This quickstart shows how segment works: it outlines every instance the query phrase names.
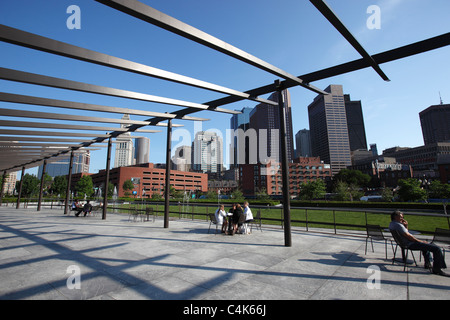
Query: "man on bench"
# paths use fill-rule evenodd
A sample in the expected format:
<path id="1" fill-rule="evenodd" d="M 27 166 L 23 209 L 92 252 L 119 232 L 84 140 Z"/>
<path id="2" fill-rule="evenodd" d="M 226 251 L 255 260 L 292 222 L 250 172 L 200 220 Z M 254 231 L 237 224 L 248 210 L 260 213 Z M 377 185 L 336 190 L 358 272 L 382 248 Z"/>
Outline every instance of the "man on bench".
<path id="1" fill-rule="evenodd" d="M 78 200 L 75 200 L 72 204 L 71 210 L 74 211 L 76 211 L 75 216 L 79 216 L 79 214 L 80 214 L 82 210 L 83 212 L 83 207 L 81 207 L 81 206 L 78 202 Z"/>

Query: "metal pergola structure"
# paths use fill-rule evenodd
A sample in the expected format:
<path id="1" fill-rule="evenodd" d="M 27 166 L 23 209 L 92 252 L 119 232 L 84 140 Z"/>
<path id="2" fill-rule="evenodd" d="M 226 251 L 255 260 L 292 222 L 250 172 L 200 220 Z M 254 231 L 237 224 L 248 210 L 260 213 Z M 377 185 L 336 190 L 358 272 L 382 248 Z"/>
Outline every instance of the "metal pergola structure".
<path id="1" fill-rule="evenodd" d="M 107 87 L 0 67 L 0 79 L 4 80 L 120 98 L 183 107 L 175 112 L 165 113 L 107 106 L 0 92 L 0 101 L 11 103 L 77 110 L 101 112 L 108 114 L 117 113 L 150 117 L 144 121 L 137 121 L 80 115 L 74 115 L 0 108 L 0 116 L 72 121 L 73 124 L 42 122 L 0 120 L 0 127 L 9 127 L 13 129 L 0 129 L 0 169 L 5 177 L 8 172 L 22 170 L 22 178 L 26 168 L 34 167 L 43 164 L 45 169 L 46 164 L 62 156 L 70 154 L 69 176 L 69 189 L 74 153 L 100 146 L 102 142 L 107 142 L 106 176 L 104 190 L 107 190 L 111 153 L 112 140 L 125 133 L 153 133 L 159 130 L 142 129 L 147 126 L 167 126 L 166 173 L 166 186 L 170 186 L 170 172 L 171 138 L 172 127 L 180 125 L 171 123 L 175 119 L 190 121 L 204 121 L 208 119 L 189 116 L 203 110 L 219 113 L 234 114 L 239 112 L 221 108 L 228 104 L 247 99 L 253 101 L 278 106 L 281 121 L 280 128 L 281 166 L 282 170 L 285 246 L 291 246 L 290 208 L 288 166 L 286 142 L 285 106 L 283 100 L 282 90 L 297 86 L 322 94 L 328 94 L 309 83 L 366 68 L 373 68 L 385 82 L 390 80 L 380 68 L 381 64 L 450 45 L 450 33 L 370 56 L 331 9 L 323 0 L 309 0 L 356 50 L 363 58 L 297 77 L 206 33 L 135 0 L 95 0 L 100 3 L 208 47 L 269 73 L 277 77 L 271 84 L 243 92 L 94 51 L 0 24 L 0 40 L 12 44 L 52 54 L 141 75 L 165 80 L 224 94 L 225 97 L 201 104 L 142 93 Z M 169 188 L 166 187 L 165 201 L 164 227 L 169 228 Z M 102 126 L 78 125 L 84 121 L 127 125 L 120 128 Z M 260 97 L 271 92 L 278 92 L 278 103 Z M 104 203 L 102 219 L 106 219 L 107 192 L 104 192 Z M 47 129 L 56 131 L 41 131 L 21 130 L 20 128 L 32 128 Z M 64 206 L 67 214 L 69 190 Z M 86 133 L 86 131 L 95 131 L 104 133 Z M 0 200 L 0 204 L 3 196 L 3 185 Z"/>

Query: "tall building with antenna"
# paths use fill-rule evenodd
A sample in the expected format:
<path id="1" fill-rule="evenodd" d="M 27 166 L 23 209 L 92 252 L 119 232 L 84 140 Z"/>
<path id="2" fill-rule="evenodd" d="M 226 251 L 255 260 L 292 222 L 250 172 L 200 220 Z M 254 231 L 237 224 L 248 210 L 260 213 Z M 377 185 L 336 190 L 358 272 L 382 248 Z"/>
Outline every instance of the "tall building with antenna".
<path id="1" fill-rule="evenodd" d="M 119 136 L 116 141 L 117 142 L 115 152 L 114 164 L 114 168 L 118 167 L 122 167 L 129 166 L 134 164 L 134 148 L 132 139 L 131 134 L 128 132 Z M 129 114 L 124 114 L 121 120 L 130 120 Z M 128 126 L 121 123 L 121 128 Z"/>

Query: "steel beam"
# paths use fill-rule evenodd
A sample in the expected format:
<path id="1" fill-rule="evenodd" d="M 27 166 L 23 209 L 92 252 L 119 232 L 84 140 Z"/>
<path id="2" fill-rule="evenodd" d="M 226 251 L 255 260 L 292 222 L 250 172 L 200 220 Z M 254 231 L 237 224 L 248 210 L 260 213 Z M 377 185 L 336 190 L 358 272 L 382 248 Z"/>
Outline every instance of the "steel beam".
<path id="1" fill-rule="evenodd" d="M 164 228 L 169 228 L 169 218 L 170 196 L 170 187 L 171 161 L 171 147 L 172 125 L 172 121 L 170 118 L 168 121 L 167 133 L 166 150 L 166 164 L 165 187 L 165 195 L 164 218 Z"/>
<path id="2" fill-rule="evenodd" d="M 70 194 L 70 189 L 72 174 L 73 164 L 74 156 L 74 152 L 73 149 L 70 155 L 69 168 L 69 169 L 67 185 L 66 190 L 66 197 L 64 209 L 64 215 L 68 214 L 69 210 Z"/>
<path id="3" fill-rule="evenodd" d="M 91 126 L 68 124 L 51 123 L 39 122 L 19 121 L 5 120 L 0 120 L 0 126 L 9 127 L 15 127 L 36 128 L 55 129 L 70 130 L 93 131 L 109 132 L 112 131 L 128 132 L 127 128 L 104 127 L 102 126 Z M 162 131 L 160 130 L 156 130 L 138 129 L 133 132 L 144 133 L 157 133 Z"/>
<path id="4" fill-rule="evenodd" d="M 228 88 L 210 83 L 149 66 L 108 55 L 45 37 L 0 24 L 0 40 L 9 43 L 41 51 L 66 57 L 117 69 L 125 71 L 178 83 L 230 95 L 238 96 L 242 98 L 273 105 L 273 101 L 256 97 Z"/>
<path id="5" fill-rule="evenodd" d="M 379 53 L 372 56 L 376 63 L 379 64 L 387 63 L 415 55 L 442 48 L 450 45 L 450 33 L 446 33 L 435 37 L 397 48 Z M 299 76 L 307 82 L 312 82 L 326 79 L 348 73 L 371 67 L 371 65 L 364 59 L 358 59 L 346 63 L 323 69 Z M 246 91 L 244 92 L 251 95 L 262 95 L 274 92 L 277 89 L 273 83 L 267 85 Z M 241 98 L 233 96 L 228 96 L 220 99 L 207 102 L 205 104 L 218 107 L 243 100 Z M 287 89 L 296 86 L 295 82 L 289 80 L 285 80 L 281 82 L 282 87 Z"/>
<path id="6" fill-rule="evenodd" d="M 9 109 L 0 108 L 0 115 L 5 116 L 13 117 L 36 118 L 45 119 L 62 120 L 82 122 L 82 123 L 89 122 L 109 123 L 126 124 L 135 124 L 139 125 L 144 126 L 150 125 L 150 122 L 146 121 L 127 120 L 121 119 L 106 118 L 85 116 L 64 114 L 49 113 L 32 111 L 15 110 Z M 123 133 L 123 131 L 120 132 Z"/>
<path id="7" fill-rule="evenodd" d="M 110 134 L 96 134 L 92 133 L 70 132 L 61 132 L 49 131 L 15 130 L 10 130 L 0 129 L 0 135 L 21 135 L 44 136 L 51 136 L 53 137 L 58 136 L 63 137 L 61 136 L 70 137 L 89 137 L 94 138 L 99 137 L 108 138 Z M 137 138 L 134 136 L 130 138 Z"/>
<path id="8" fill-rule="evenodd" d="M 377 63 L 373 58 L 362 46 L 333 11 L 323 0 L 309 0 L 324 16 L 341 34 L 355 49 L 375 71 L 380 75 L 382 79 L 386 81 L 390 81 L 389 79 L 381 69 Z"/>
<path id="9" fill-rule="evenodd" d="M 41 205 L 43 193 L 44 181 L 46 170 L 47 165 L 47 161 L 45 160 L 44 159 L 43 165 L 41 179 L 40 181 L 39 196 L 38 202 L 37 211 L 41 211 Z"/>
<path id="10" fill-rule="evenodd" d="M 102 216 L 102 220 L 106 219 L 107 212 L 108 198 L 108 190 L 110 171 L 111 150 L 112 148 L 112 138 L 110 137 L 108 141 L 108 146 L 106 164 L 106 175 L 104 185 L 104 194 Z"/>
<path id="11" fill-rule="evenodd" d="M 96 0 L 96 1 L 130 15 L 171 32 L 220 52 L 251 65 L 282 78 L 291 80 L 295 82 L 299 85 L 318 94 L 328 94 L 322 90 L 308 84 L 301 79 L 250 54 L 213 36 L 174 18 L 159 11 L 147 5 L 135 0 Z"/>
<path id="12" fill-rule="evenodd" d="M 178 116 L 168 113 L 164 113 L 133 109 L 99 105 L 69 101 L 52 99 L 39 97 L 15 94 L 0 92 L 0 101 L 14 103 L 26 104 L 31 105 L 46 106 L 58 108 L 72 109 L 89 111 L 113 113 L 155 117 L 170 119 L 176 118 Z M 199 118 L 197 117 L 184 116 L 179 118 L 184 120 L 205 121 L 210 119 Z"/>
<path id="13" fill-rule="evenodd" d="M 175 99 L 167 98 L 141 93 L 90 84 L 53 77 L 5 68 L 0 68 L 0 79 L 25 83 L 50 87 L 77 91 L 104 95 L 149 102 L 192 108 L 200 110 L 209 110 L 210 106 Z M 240 113 L 233 110 L 218 108 L 213 111 L 234 114 Z"/>
<path id="14" fill-rule="evenodd" d="M 278 88 L 277 92 L 278 96 L 280 127 L 280 136 L 281 158 L 282 178 L 283 200 L 283 215 L 284 227 L 285 247 L 292 247 L 291 232 L 291 225 L 290 204 L 289 181 L 289 162 L 287 156 L 287 148 L 286 115 L 286 107 L 284 101 L 283 95 L 282 93 L 283 89 L 280 85 L 280 81 L 276 81 L 275 84 Z"/>
<path id="15" fill-rule="evenodd" d="M 23 185 L 23 181 L 25 172 L 25 166 L 22 167 L 21 177 L 19 185 L 18 198 L 17 197 L 16 209 L 19 209 L 21 198 Z"/>

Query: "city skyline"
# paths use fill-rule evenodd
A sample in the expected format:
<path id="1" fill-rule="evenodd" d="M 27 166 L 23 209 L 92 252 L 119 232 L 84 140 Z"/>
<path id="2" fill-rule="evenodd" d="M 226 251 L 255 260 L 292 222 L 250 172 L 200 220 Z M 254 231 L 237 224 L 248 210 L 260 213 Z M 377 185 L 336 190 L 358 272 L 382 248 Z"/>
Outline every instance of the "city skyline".
<path id="1" fill-rule="evenodd" d="M 272 83 L 275 77 L 267 74 L 167 32 L 141 22 L 91 1 L 76 1 L 81 10 L 81 30 L 71 30 L 66 27 L 67 7 L 75 3 L 63 0 L 43 2 L 19 0 L 0 3 L 0 20 L 3 24 L 76 45 L 121 57 L 245 91 L 252 88 Z M 199 0 L 195 5 L 178 1 L 141 1 L 262 58 L 296 75 L 302 74 L 360 58 L 358 54 L 315 9 L 308 1 L 302 2 L 288 0 L 281 5 L 265 0 L 259 1 L 215 3 Z M 385 84 L 371 68 L 312 83 L 321 90 L 331 84 L 342 84 L 353 100 L 362 100 L 368 145 L 376 143 L 380 151 L 393 146 L 412 147 L 423 145 L 419 112 L 440 102 L 439 91 L 444 103 L 450 102 L 450 67 L 447 62 L 450 48 L 447 47 L 380 66 L 392 81 Z M 450 23 L 446 15 L 450 8 L 448 1 L 440 0 L 433 1 L 433 6 L 416 1 L 395 0 L 346 1 L 328 0 L 329 4 L 371 55 L 448 32 Z M 28 49 L 24 51 L 13 45 L 0 43 L 2 67 L 17 69 L 119 88 L 126 80 L 126 89 L 202 103 L 218 98 L 216 93 L 181 88 L 176 84 L 162 85 L 160 81 L 131 76 L 84 63 L 71 61 Z M 46 92 L 57 99 L 91 102 L 101 104 L 123 104 L 106 97 L 96 97 L 49 88 L 44 90 L 31 85 L 1 81 L 3 91 L 41 96 Z M 307 106 L 316 94 L 297 87 L 291 89 L 293 133 L 308 127 Z M 213 129 L 226 133 L 229 116 L 202 112 L 198 116 L 212 119 L 208 122 L 195 124 L 179 121 L 186 127 L 174 130 L 186 130 L 193 138 L 198 127 L 205 131 Z M 161 133 L 149 135 L 152 145 L 149 162 L 165 162 L 165 129 Z M 369 29 L 367 7 L 377 4 L 381 10 L 381 29 Z M 95 172 L 105 168 L 106 149 L 92 153 L 90 171 Z M 253 108 L 257 103 L 245 101 L 229 105 L 229 109 L 240 110 L 245 107 Z M 128 108 L 147 108 L 140 103 L 126 101 Z M 274 13 L 282 14 L 283 19 L 273 20 Z M 172 107 L 162 106 L 159 111 L 172 111 Z M 172 151 L 178 141 L 172 142 Z M 34 110 L 32 106 L 23 110 Z M 2 107 L 10 104 L 1 103 Z"/>

